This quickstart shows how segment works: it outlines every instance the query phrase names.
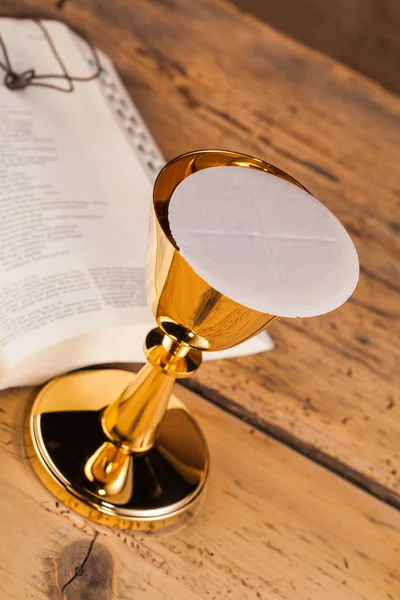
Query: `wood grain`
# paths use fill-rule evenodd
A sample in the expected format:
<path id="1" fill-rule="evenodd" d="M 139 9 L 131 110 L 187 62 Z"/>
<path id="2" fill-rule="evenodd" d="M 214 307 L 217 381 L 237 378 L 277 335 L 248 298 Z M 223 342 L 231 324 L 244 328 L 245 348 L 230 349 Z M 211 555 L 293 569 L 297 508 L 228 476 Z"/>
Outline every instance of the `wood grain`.
<path id="1" fill-rule="evenodd" d="M 399 68 L 400 42 L 399 30 L 400 26 L 400 3 L 396 0 L 334 0 L 328 3 L 320 0 L 250 0 L 231 0 L 243 10 L 265 20 L 267 24 L 292 37 L 344 63 L 396 93 L 400 92 Z"/>
<path id="2" fill-rule="evenodd" d="M 199 147 L 220 147 L 253 153 L 283 168 L 301 181 L 339 217 L 354 239 L 361 259 L 361 281 L 352 299 L 336 312 L 315 319 L 282 321 L 271 332 L 278 346 L 272 353 L 204 365 L 192 383 L 202 394 L 393 504 L 400 506 L 399 460 L 400 456 L 399 343 L 400 282 L 399 239 L 400 224 L 399 131 L 400 99 L 334 61 L 295 42 L 220 0 L 129 1 L 79 0 L 67 3 L 62 15 L 67 21 L 85 31 L 113 60 L 166 157 Z M 44 0 L 22 0 L 18 8 L 32 13 L 41 10 L 60 17 Z M 14 1 L 3 0 L 2 11 L 15 14 Z"/>
<path id="3" fill-rule="evenodd" d="M 400 513 L 316 464 L 182 388 L 178 394 L 196 414 L 209 441 L 212 465 L 207 494 L 198 514 L 184 525 L 153 533 L 132 533 L 97 526 L 65 508 L 42 486 L 30 468 L 23 444 L 23 424 L 35 392 L 26 389 L 0 394 L 0 525 L 2 542 L 0 546 L 0 596 L 3 600 L 20 599 L 43 600 L 119 600 L 226 599 L 251 600 L 397 600 L 400 593 Z"/>

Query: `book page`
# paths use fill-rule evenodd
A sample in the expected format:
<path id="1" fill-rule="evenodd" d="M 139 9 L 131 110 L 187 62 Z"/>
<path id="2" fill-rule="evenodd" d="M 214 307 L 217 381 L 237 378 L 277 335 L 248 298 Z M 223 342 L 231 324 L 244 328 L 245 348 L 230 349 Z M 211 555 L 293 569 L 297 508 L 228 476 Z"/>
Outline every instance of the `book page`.
<path id="1" fill-rule="evenodd" d="M 145 334 L 156 325 L 146 303 L 144 269 L 146 256 L 148 215 L 151 203 L 153 181 L 165 162 L 129 97 L 108 57 L 99 52 L 103 72 L 98 80 L 75 84 L 75 91 L 70 94 L 39 87 L 13 92 L 0 83 L 0 389 L 11 386 L 41 383 L 61 373 L 93 364 L 116 362 L 142 362 L 144 358 L 142 347 Z M 60 69 L 41 30 L 33 20 L 0 19 L 0 29 L 9 52 L 13 69 L 18 73 L 33 67 L 37 73 L 61 73 Z M 94 71 L 93 56 L 86 43 L 58 21 L 44 21 L 71 75 L 85 76 Z M 273 348 L 271 338 L 265 332 L 239 346 L 219 353 L 204 353 L 204 360 L 259 352 Z M 56 78 L 51 83 L 67 86 Z"/>
<path id="2" fill-rule="evenodd" d="M 21 91 L 11 91 L 0 85 L 0 340 L 3 370 L 33 353 L 71 337 L 106 327 L 145 322 L 151 327 L 152 318 L 146 304 L 144 288 L 144 271 L 148 214 L 151 201 L 152 181 L 133 152 L 128 140 L 100 89 L 100 81 L 76 83 L 74 92 L 70 94 L 39 87 L 29 87 Z M 15 72 L 34 67 L 37 73 L 59 73 L 60 69 L 41 30 L 35 22 L 1 19 L 1 29 Z M 71 74 L 89 74 L 88 67 L 76 47 L 72 35 L 64 25 L 56 22 L 45 23 L 56 43 L 57 50 L 67 63 Z"/>

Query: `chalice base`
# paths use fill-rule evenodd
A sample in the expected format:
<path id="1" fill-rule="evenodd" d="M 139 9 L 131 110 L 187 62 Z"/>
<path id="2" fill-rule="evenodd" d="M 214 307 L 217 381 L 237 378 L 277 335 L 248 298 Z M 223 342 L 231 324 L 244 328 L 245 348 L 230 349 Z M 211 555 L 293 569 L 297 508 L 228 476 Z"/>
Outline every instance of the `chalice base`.
<path id="1" fill-rule="evenodd" d="M 87 479 L 84 470 L 86 462 L 107 438 L 102 430 L 100 418 L 104 408 L 124 391 L 135 375 L 125 370 L 90 370 L 77 372 L 52 380 L 39 393 L 34 403 L 26 430 L 26 442 L 32 466 L 45 486 L 65 505 L 85 517 L 102 524 L 123 529 L 152 529 L 169 524 L 176 518 L 192 508 L 203 490 L 208 476 L 209 458 L 206 441 L 196 421 L 182 402 L 172 396 L 160 427 L 156 445 L 145 454 L 132 454 L 125 487 L 119 496 L 101 497 L 102 490 Z"/>

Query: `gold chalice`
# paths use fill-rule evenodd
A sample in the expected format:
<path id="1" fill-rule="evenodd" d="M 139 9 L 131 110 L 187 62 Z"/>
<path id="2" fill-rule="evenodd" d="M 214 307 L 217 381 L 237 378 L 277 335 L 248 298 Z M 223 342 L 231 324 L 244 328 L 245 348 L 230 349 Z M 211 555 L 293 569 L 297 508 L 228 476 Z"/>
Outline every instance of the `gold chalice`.
<path id="1" fill-rule="evenodd" d="M 172 392 L 175 380 L 192 375 L 201 366 L 203 352 L 227 349 L 252 337 L 272 324 L 279 317 L 249 308 L 222 294 L 199 276 L 182 256 L 170 230 L 169 205 L 173 192 L 184 179 L 201 170 L 219 166 L 233 166 L 260 170 L 278 177 L 306 191 L 302 185 L 284 172 L 261 160 L 233 152 L 211 150 L 190 153 L 177 158 L 164 167 L 155 182 L 149 241 L 147 276 L 147 298 L 158 326 L 147 334 L 145 345 L 147 363 L 136 376 L 125 370 L 89 370 L 76 372 L 53 380 L 42 389 L 35 400 L 30 417 L 27 441 L 33 466 L 39 477 L 58 499 L 79 513 L 98 522 L 122 528 L 134 528 L 157 523 L 164 524 L 193 506 L 207 483 L 209 457 L 206 441 L 193 416 Z"/>

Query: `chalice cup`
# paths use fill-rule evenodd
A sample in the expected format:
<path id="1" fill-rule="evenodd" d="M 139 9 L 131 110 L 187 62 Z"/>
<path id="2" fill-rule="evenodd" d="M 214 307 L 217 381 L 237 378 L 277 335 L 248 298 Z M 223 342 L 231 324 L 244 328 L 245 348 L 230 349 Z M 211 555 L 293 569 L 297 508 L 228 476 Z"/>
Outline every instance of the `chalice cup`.
<path id="1" fill-rule="evenodd" d="M 228 349 L 254 336 L 274 323 L 279 316 L 250 308 L 225 295 L 211 285 L 192 268 L 182 254 L 171 230 L 169 211 L 171 198 L 178 185 L 194 173 L 219 166 L 259 170 L 282 179 L 306 192 L 303 186 L 281 170 L 261 160 L 235 152 L 207 150 L 189 153 L 174 159 L 163 168 L 155 182 L 150 224 L 146 282 L 148 302 L 156 322 L 156 327 L 148 333 L 145 342 L 146 365 L 136 374 L 118 369 L 103 369 L 78 371 L 52 380 L 39 392 L 30 415 L 26 438 L 32 465 L 40 479 L 59 500 L 78 513 L 99 523 L 121 528 L 131 529 L 164 525 L 192 508 L 204 490 L 209 473 L 209 455 L 206 440 L 193 415 L 173 392 L 175 380 L 190 376 L 201 366 L 203 352 Z"/>

